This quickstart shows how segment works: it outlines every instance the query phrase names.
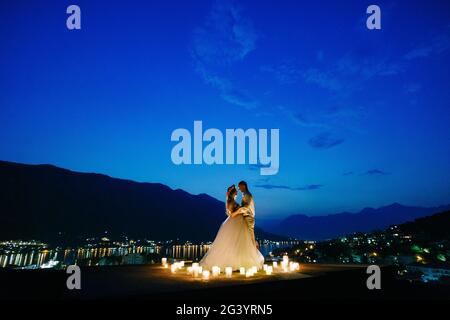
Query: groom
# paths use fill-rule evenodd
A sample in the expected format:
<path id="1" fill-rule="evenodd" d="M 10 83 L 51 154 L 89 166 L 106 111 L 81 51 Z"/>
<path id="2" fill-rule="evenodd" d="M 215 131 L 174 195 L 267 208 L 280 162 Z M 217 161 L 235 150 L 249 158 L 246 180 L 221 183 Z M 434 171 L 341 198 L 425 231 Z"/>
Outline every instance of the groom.
<path id="1" fill-rule="evenodd" d="M 252 238 L 253 243 L 257 246 L 254 233 L 255 220 L 254 216 L 255 212 L 253 197 L 248 188 L 248 184 L 244 181 L 240 181 L 238 185 L 239 190 L 241 191 L 242 195 L 241 207 L 246 209 L 243 212 L 243 216 L 247 224 L 250 233 Z"/>

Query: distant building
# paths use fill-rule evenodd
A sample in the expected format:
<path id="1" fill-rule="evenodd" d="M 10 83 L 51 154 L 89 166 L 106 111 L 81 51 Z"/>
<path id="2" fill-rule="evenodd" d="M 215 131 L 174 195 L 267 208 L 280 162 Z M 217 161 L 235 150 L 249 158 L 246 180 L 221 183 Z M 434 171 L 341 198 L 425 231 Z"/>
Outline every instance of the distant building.
<path id="1" fill-rule="evenodd" d="M 130 253 L 132 254 L 127 254 L 127 255 L 123 257 L 123 264 L 133 265 L 140 264 L 144 264 L 144 258 L 141 254 L 137 253 Z"/>
<path id="2" fill-rule="evenodd" d="M 450 265 L 446 264 L 439 264 L 419 265 L 416 264 L 412 265 L 408 265 L 407 268 L 408 272 L 421 272 L 422 274 L 422 281 L 426 282 L 433 281 L 438 281 L 443 277 L 450 277 Z"/>

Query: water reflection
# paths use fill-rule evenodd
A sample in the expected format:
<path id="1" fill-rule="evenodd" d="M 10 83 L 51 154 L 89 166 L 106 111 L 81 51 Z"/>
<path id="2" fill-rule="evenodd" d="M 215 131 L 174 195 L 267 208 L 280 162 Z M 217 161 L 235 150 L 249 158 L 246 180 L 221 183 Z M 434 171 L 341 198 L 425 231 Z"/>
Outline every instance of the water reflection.
<path id="1" fill-rule="evenodd" d="M 92 266 L 97 265 L 138 264 L 159 262 L 162 255 L 169 258 L 198 261 L 208 250 L 211 244 L 184 244 L 182 245 L 163 245 L 141 246 L 105 247 L 85 247 L 73 249 L 58 249 L 46 250 L 38 249 L 0 254 L 0 268 L 15 267 L 38 268 L 45 267 L 49 262 L 58 261 L 63 265 L 75 264 Z M 259 242 L 260 250 L 264 256 L 268 256 L 273 249 L 291 246 L 297 242 L 266 242 Z"/>

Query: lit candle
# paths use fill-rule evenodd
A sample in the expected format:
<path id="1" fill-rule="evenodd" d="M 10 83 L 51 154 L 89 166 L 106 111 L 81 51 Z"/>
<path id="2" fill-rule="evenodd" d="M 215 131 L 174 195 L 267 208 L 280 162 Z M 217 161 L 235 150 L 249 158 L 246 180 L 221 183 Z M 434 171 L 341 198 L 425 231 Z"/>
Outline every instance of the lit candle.
<path id="1" fill-rule="evenodd" d="M 268 266 L 265 271 L 266 271 L 266 275 L 271 275 L 273 270 L 273 267 L 272 266 Z"/>
<path id="2" fill-rule="evenodd" d="M 171 272 L 174 273 L 176 272 L 177 268 L 176 264 L 172 264 L 171 267 Z"/>
<path id="3" fill-rule="evenodd" d="M 292 273 L 293 270 L 294 272 L 296 267 L 294 262 L 290 261 L 289 264 L 289 269 Z"/>
<path id="4" fill-rule="evenodd" d="M 241 275 L 245 275 L 246 273 L 245 268 L 244 267 L 240 267 L 240 273 Z"/>
<path id="5" fill-rule="evenodd" d="M 278 266 L 277 261 L 273 261 L 273 268 L 277 268 Z"/>
<path id="6" fill-rule="evenodd" d="M 202 272 L 203 278 L 204 279 L 206 280 L 209 279 L 210 273 L 208 270 L 206 270 Z"/>
<path id="7" fill-rule="evenodd" d="M 265 264 L 263 266 L 263 270 L 266 271 L 268 266 L 269 265 Z"/>
<path id="8" fill-rule="evenodd" d="M 226 267 L 225 270 L 226 277 L 230 278 L 232 275 L 232 267 Z"/>
<path id="9" fill-rule="evenodd" d="M 167 269 L 168 268 L 168 264 L 166 264 L 168 263 L 164 264 L 164 268 Z"/>
<path id="10" fill-rule="evenodd" d="M 213 266 L 212 269 L 212 275 L 214 276 L 218 276 L 220 273 L 220 267 L 216 266 Z"/>
<path id="11" fill-rule="evenodd" d="M 167 257 L 166 259 L 165 257 L 161 259 L 162 266 L 163 265 L 167 264 Z"/>
<path id="12" fill-rule="evenodd" d="M 245 274 L 247 278 L 252 276 L 253 274 L 251 269 L 250 269 L 248 270 L 247 270 Z"/>
<path id="13" fill-rule="evenodd" d="M 289 259 L 287 255 L 284 255 L 283 258 L 283 263 L 285 263 L 287 265 L 289 263 Z"/>
<path id="14" fill-rule="evenodd" d="M 193 268 L 192 267 L 188 267 L 187 270 L 188 274 L 192 274 L 193 270 Z"/>
<path id="15" fill-rule="evenodd" d="M 199 263 L 192 263 L 192 272 L 195 278 L 196 277 L 197 277 L 199 273 L 202 273 L 199 270 Z"/>
<path id="16" fill-rule="evenodd" d="M 179 268 L 183 268 L 185 263 L 186 262 L 183 261 L 179 262 Z"/>
<path id="17" fill-rule="evenodd" d="M 252 269 L 252 274 L 258 273 L 256 272 L 258 271 L 256 266 L 253 266 Z"/>

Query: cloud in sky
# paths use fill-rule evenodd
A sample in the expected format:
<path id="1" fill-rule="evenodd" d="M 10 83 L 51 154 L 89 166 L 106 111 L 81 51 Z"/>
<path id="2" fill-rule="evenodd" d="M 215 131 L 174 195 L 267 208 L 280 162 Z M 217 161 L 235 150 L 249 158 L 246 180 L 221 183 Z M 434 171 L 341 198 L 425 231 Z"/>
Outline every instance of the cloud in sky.
<path id="1" fill-rule="evenodd" d="M 278 106 L 279 111 L 283 114 L 294 123 L 303 127 L 308 128 L 318 128 L 327 129 L 328 127 L 327 125 L 318 119 L 316 119 L 310 114 L 305 110 L 299 111 L 294 111 L 289 108 L 287 108 L 283 106 Z"/>
<path id="2" fill-rule="evenodd" d="M 215 1 L 211 10 L 203 26 L 196 28 L 193 39 L 193 52 L 198 60 L 207 65 L 230 65 L 245 58 L 248 53 L 255 49 L 256 40 L 258 37 L 252 26 L 251 22 L 242 15 L 242 8 L 232 1 Z"/>
<path id="3" fill-rule="evenodd" d="M 367 171 L 366 170 L 365 175 L 377 176 L 375 175 L 389 175 L 390 173 L 384 171 L 379 169 L 372 169 Z"/>
<path id="4" fill-rule="evenodd" d="M 341 81 L 337 78 L 330 72 L 321 71 L 315 68 L 309 68 L 303 75 L 304 80 L 308 83 L 312 83 L 317 85 L 322 88 L 327 89 L 333 92 L 338 92 L 343 89 L 343 85 Z"/>
<path id="5" fill-rule="evenodd" d="M 281 189 L 295 191 L 302 191 L 315 190 L 319 189 L 323 187 L 323 185 L 319 184 L 314 184 L 298 187 L 293 187 L 285 185 L 265 184 L 257 184 L 259 185 L 255 185 L 255 187 L 260 188 L 272 190 L 273 189 Z"/>
<path id="6" fill-rule="evenodd" d="M 296 67 L 292 62 L 285 62 L 278 65 L 266 65 L 261 67 L 260 70 L 261 72 L 272 74 L 277 81 L 281 84 L 294 84 L 299 80 L 301 75 L 299 71 Z"/>
<path id="7" fill-rule="evenodd" d="M 232 1 L 215 1 L 213 6 L 203 26 L 199 27 L 194 30 L 191 51 L 197 71 L 206 83 L 217 89 L 224 100 L 232 104 L 249 109 L 254 108 L 258 103 L 244 90 L 236 88 L 232 80 L 228 75 L 228 69 L 235 63 L 243 60 L 249 53 L 255 49 L 258 36 L 253 27 L 251 22 L 243 16 L 241 7 Z"/>
<path id="8" fill-rule="evenodd" d="M 302 82 L 316 86 L 329 92 L 333 102 L 332 107 L 325 107 L 305 108 L 305 106 L 294 106 L 284 105 L 278 109 L 294 124 L 307 128 L 320 128 L 324 130 L 359 130 L 358 125 L 366 113 L 359 105 L 353 105 L 352 96 L 354 92 L 364 87 L 363 83 L 375 77 L 393 76 L 404 71 L 404 66 L 388 59 L 376 60 L 360 53 L 346 53 L 340 58 L 326 65 L 319 63 L 304 70 L 296 64 L 292 62 L 263 67 L 262 71 L 271 73 L 276 81 L 282 84 Z M 324 148 L 328 145 L 333 146 L 343 142 L 343 139 L 325 144 L 326 137 L 322 135 L 310 143 L 315 146 Z M 322 58 L 325 52 L 321 51 L 320 55 Z"/>
<path id="9" fill-rule="evenodd" d="M 430 43 L 424 44 L 413 49 L 408 52 L 404 55 L 404 59 L 408 60 L 412 60 L 420 58 L 424 58 L 428 57 L 433 54 L 440 54 L 446 51 L 450 48 L 450 36 L 447 34 L 439 34 L 432 39 Z"/>
<path id="10" fill-rule="evenodd" d="M 251 97 L 248 93 L 242 90 L 239 90 L 235 88 L 231 88 L 230 90 L 223 91 L 221 94 L 222 98 L 229 103 L 249 109 L 251 109 L 255 108 L 258 104 L 258 102 Z"/>
<path id="11" fill-rule="evenodd" d="M 328 132 L 324 132 L 315 136 L 308 141 L 309 145 L 314 148 L 321 149 L 328 149 L 338 145 L 344 142 L 345 140 L 341 138 L 335 138 L 330 135 L 332 134 Z"/>
<path id="12" fill-rule="evenodd" d="M 377 76 L 389 76 L 396 75 L 404 71 L 403 65 L 387 57 L 378 58 L 370 57 L 364 55 L 352 53 L 347 53 L 336 62 L 336 73 L 345 77 L 352 77 L 352 79 L 344 79 L 354 81 L 358 83 L 369 80 Z"/>

